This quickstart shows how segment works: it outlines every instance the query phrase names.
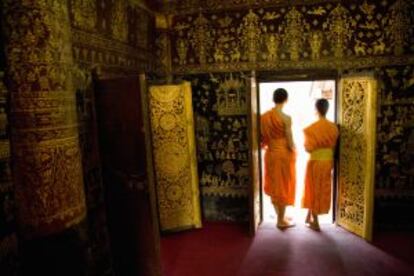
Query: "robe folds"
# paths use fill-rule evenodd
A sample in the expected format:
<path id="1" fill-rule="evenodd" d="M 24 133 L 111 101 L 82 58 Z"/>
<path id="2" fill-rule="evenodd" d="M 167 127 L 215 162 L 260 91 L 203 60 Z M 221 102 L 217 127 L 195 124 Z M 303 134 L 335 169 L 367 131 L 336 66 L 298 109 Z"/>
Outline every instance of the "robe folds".
<path id="1" fill-rule="evenodd" d="M 272 109 L 261 116 L 261 146 L 265 149 L 264 162 L 264 192 L 271 197 L 273 203 L 283 205 L 293 205 L 295 200 L 295 189 L 296 183 L 295 160 L 296 162 L 295 152 L 289 149 L 289 144 L 286 129 L 286 127 L 290 128 L 290 121 L 288 121 L 282 116 L 286 116 L 279 113 L 276 109 Z"/>
<path id="2" fill-rule="evenodd" d="M 331 202 L 332 178 L 333 160 L 334 152 L 339 133 L 337 126 L 333 123 L 323 118 L 304 129 L 305 143 L 305 148 L 310 154 L 306 169 L 304 195 L 302 201 L 302 207 L 309 209 L 315 214 L 325 214 L 329 212 Z"/>

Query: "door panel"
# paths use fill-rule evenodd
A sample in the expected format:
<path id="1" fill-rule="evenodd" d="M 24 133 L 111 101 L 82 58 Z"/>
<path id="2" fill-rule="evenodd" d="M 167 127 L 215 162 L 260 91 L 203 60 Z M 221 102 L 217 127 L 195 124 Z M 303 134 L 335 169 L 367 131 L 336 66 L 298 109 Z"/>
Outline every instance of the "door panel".
<path id="1" fill-rule="evenodd" d="M 148 187 L 147 162 L 145 151 L 145 138 L 142 111 L 142 106 L 139 81 L 138 77 L 132 78 L 105 80 L 98 80 L 96 84 L 96 105 L 101 158 L 109 227 L 110 237 L 115 269 L 118 275 L 161 275 L 160 266 L 159 243 L 159 231 L 156 218 L 152 216 L 152 211 Z"/>
<path id="2" fill-rule="evenodd" d="M 256 80 L 254 72 L 252 72 L 252 75 L 248 81 L 250 84 L 248 91 L 248 120 L 249 144 L 250 152 L 249 161 L 251 181 L 249 194 L 250 196 L 250 231 L 253 236 L 256 232 L 262 220 L 261 205 L 261 184 L 260 161 L 259 150 L 260 152 L 259 133 L 259 121 L 258 92 Z"/>
<path id="3" fill-rule="evenodd" d="M 162 230 L 173 231 L 190 228 L 197 228 L 201 227 L 201 220 L 200 199 L 198 179 L 192 103 L 191 88 L 190 83 L 186 82 L 181 85 L 168 85 L 150 86 L 149 91 L 149 98 L 150 120 L 156 182 L 156 187 L 158 199 L 158 206 L 160 221 L 160 226 Z"/>
<path id="4" fill-rule="evenodd" d="M 338 198 L 337 223 L 346 229 L 368 240 L 371 240 L 372 232 L 373 200 L 375 157 L 376 119 L 377 84 L 375 79 L 371 76 L 364 75 L 343 77 L 340 81 L 339 88 L 339 102 L 338 109 L 340 129 L 339 163 L 338 178 Z"/>

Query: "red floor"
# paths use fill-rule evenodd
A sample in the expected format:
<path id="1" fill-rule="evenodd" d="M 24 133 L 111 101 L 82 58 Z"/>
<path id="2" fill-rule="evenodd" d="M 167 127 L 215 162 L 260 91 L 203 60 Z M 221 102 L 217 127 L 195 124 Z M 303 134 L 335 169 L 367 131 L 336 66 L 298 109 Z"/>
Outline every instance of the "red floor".
<path id="1" fill-rule="evenodd" d="M 398 235 L 394 233 L 382 235 L 374 241 L 375 246 L 368 243 L 340 228 L 333 225 L 323 225 L 323 230 L 319 234 L 301 225 L 283 232 L 275 228 L 273 224 L 267 223 L 261 226 L 255 238 L 251 239 L 248 235 L 246 226 L 236 224 L 216 223 L 208 223 L 201 229 L 172 234 L 163 237 L 161 245 L 163 264 L 163 271 L 165 276 L 209 276 L 257 275 L 261 276 L 270 275 L 296 275 L 300 276 L 333 275 L 414 275 L 414 234 Z"/>

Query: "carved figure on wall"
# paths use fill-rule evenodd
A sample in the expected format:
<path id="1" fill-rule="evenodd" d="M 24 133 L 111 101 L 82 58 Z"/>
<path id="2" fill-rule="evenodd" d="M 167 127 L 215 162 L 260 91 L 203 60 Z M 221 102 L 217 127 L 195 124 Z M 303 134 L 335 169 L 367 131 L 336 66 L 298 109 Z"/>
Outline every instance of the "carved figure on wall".
<path id="1" fill-rule="evenodd" d="M 214 54 L 214 59 L 216 63 L 222 63 L 224 60 L 224 55 L 223 51 L 219 48 L 216 48 Z"/>
<path id="2" fill-rule="evenodd" d="M 187 40 L 182 39 L 178 39 L 176 43 L 177 55 L 178 53 L 179 60 L 179 64 L 181 65 L 185 65 L 187 62 L 187 57 L 188 45 L 186 41 Z"/>
<path id="3" fill-rule="evenodd" d="M 196 20 L 194 21 L 194 25 L 189 34 L 191 43 L 194 48 L 200 64 L 205 64 L 207 59 L 206 54 L 208 50 L 212 43 L 211 40 L 210 29 L 208 20 L 200 13 Z"/>
<path id="4" fill-rule="evenodd" d="M 280 39 L 278 35 L 274 34 L 269 34 L 265 36 L 265 44 L 267 51 L 267 60 L 270 61 L 274 61 L 278 59 L 278 54 L 280 42 Z"/>
<path id="5" fill-rule="evenodd" d="M 231 54 L 231 62 L 238 62 L 240 60 L 241 56 L 240 50 L 236 47 L 236 49 L 235 47 Z"/>
<path id="6" fill-rule="evenodd" d="M 373 54 L 378 55 L 384 54 L 385 50 L 385 44 L 382 36 L 381 38 L 380 38 L 376 41 L 374 42 L 373 47 Z"/>
<path id="7" fill-rule="evenodd" d="M 403 54 L 404 50 L 404 47 L 407 43 L 410 25 L 410 21 L 409 14 L 410 8 L 408 3 L 404 0 L 398 0 L 391 6 L 391 13 L 389 19 L 388 26 L 384 29 L 386 30 L 386 34 L 390 41 L 390 45 L 393 45 L 394 54 L 399 55 Z"/>
<path id="8" fill-rule="evenodd" d="M 241 42 L 245 51 L 247 60 L 250 62 L 255 62 L 257 58 L 257 55 L 259 44 L 261 33 L 259 18 L 251 9 L 249 12 L 243 19 L 243 21 L 238 30 L 241 35 Z"/>
<path id="9" fill-rule="evenodd" d="M 322 45 L 322 42 L 323 36 L 321 32 L 312 32 L 309 38 L 309 43 L 311 47 L 311 58 L 314 60 L 316 60 L 320 58 L 320 54 Z"/>
<path id="10" fill-rule="evenodd" d="M 290 55 L 291 60 L 297 61 L 303 48 L 304 37 L 303 34 L 309 26 L 304 19 L 302 14 L 294 7 L 286 14 L 286 20 L 285 25 L 286 23 L 285 32 L 283 38 L 284 38 L 284 42 L 288 47 L 288 51 Z"/>
<path id="11" fill-rule="evenodd" d="M 354 47 L 355 54 L 358 56 L 365 56 L 366 54 L 367 47 L 367 43 L 361 41 L 357 39 L 356 42 L 355 46 Z"/>
<path id="12" fill-rule="evenodd" d="M 352 32 L 349 11 L 339 4 L 338 4 L 336 8 L 332 10 L 329 16 L 327 22 L 323 23 L 323 28 L 328 31 L 327 35 L 330 43 L 334 51 L 334 56 L 338 58 L 342 58 L 345 50 L 350 39 Z"/>
<path id="13" fill-rule="evenodd" d="M 230 77 L 225 79 L 220 85 L 217 90 L 217 110 L 219 116 L 240 115 L 244 115 L 246 112 L 246 103 L 245 88 L 245 84 L 243 80 L 238 78 L 234 78 L 232 74 L 230 74 Z"/>

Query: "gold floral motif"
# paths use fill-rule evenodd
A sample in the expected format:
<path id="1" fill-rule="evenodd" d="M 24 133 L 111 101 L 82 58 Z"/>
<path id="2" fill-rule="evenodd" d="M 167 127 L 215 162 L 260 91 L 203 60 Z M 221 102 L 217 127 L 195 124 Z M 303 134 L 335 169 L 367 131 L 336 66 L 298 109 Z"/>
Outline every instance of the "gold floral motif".
<path id="1" fill-rule="evenodd" d="M 297 61 L 300 57 L 300 52 L 303 51 L 303 43 L 305 38 L 303 34 L 309 26 L 303 18 L 303 16 L 294 6 L 286 16 L 286 20 L 285 24 L 286 24 L 285 32 L 283 36 L 284 42 L 287 45 L 291 60 Z"/>
<path id="2" fill-rule="evenodd" d="M 55 0 L 34 1 L 14 0 L 6 0 L 4 4 L 5 13 L 6 47 L 10 85 L 11 142 L 14 161 L 14 180 L 16 196 L 19 202 L 17 213 L 22 234 L 26 237 L 40 236 L 58 232 L 78 223 L 85 218 L 86 211 L 75 105 L 75 98 L 72 79 L 72 60 L 70 28 L 67 2 Z"/>
<path id="3" fill-rule="evenodd" d="M 353 232 L 367 239 L 371 239 L 372 208 L 375 153 L 375 146 L 376 94 L 376 82 L 372 77 L 364 76 L 359 77 L 346 77 L 340 81 L 340 115 L 341 135 L 339 169 L 338 223 Z"/>
<path id="4" fill-rule="evenodd" d="M 205 64 L 207 59 L 207 52 L 212 43 L 210 36 L 210 29 L 208 20 L 200 13 L 194 22 L 193 28 L 190 32 L 190 40 L 197 55 L 200 64 Z"/>
<path id="5" fill-rule="evenodd" d="M 255 62 L 257 58 L 257 53 L 260 39 L 261 31 L 259 23 L 259 17 L 251 10 L 249 10 L 249 13 L 243 18 L 243 22 L 239 28 L 239 32 L 241 35 L 241 42 L 246 54 L 246 59 L 250 62 Z"/>
<path id="6" fill-rule="evenodd" d="M 348 42 L 351 36 L 352 32 L 349 11 L 341 5 L 339 3 L 336 8 L 332 10 L 329 16 L 327 21 L 324 25 L 324 29 L 329 30 L 327 35 L 334 52 L 334 56 L 338 58 L 342 58 Z"/>
<path id="7" fill-rule="evenodd" d="M 197 171 L 196 164 L 194 129 L 192 118 L 191 87 L 189 83 L 180 85 L 151 86 L 149 92 L 149 104 L 153 151 L 155 166 L 156 185 L 157 191 L 161 230 L 173 230 L 185 227 L 201 227 L 201 221 Z"/>

